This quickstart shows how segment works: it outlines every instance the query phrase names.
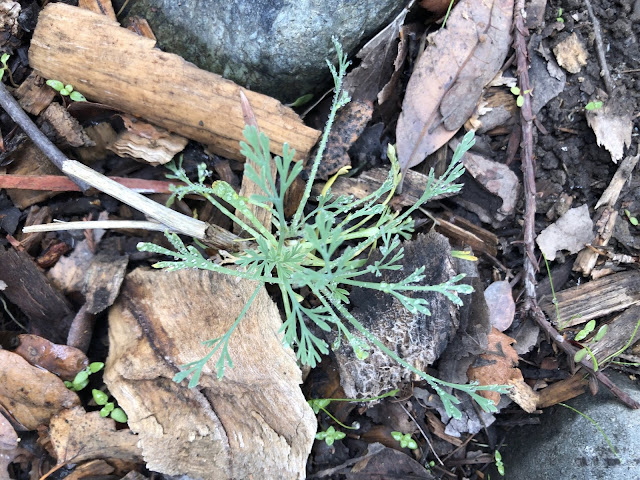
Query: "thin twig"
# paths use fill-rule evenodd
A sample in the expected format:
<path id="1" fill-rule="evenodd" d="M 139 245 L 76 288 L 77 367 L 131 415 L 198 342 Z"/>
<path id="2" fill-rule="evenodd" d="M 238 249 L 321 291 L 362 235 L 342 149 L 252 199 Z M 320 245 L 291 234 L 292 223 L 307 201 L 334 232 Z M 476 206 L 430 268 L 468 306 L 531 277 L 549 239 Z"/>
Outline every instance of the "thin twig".
<path id="1" fill-rule="evenodd" d="M 53 164 L 85 191 L 91 186 L 140 211 L 149 217 L 165 225 L 167 229 L 198 239 L 211 246 L 231 250 L 237 249 L 238 245 L 236 241 L 238 237 L 220 227 L 187 216 L 163 206 L 137 193 L 77 161 L 68 159 L 35 125 L 0 81 L 0 105 L 22 129 L 39 149 L 48 157 Z"/>
<path id="2" fill-rule="evenodd" d="M 536 284 L 535 275 L 538 270 L 535 255 L 535 222 L 536 204 L 535 165 L 533 154 L 533 117 L 531 106 L 530 87 L 528 72 L 528 53 L 526 40 L 528 33 L 521 13 L 524 9 L 524 0 L 516 0 L 514 16 L 515 26 L 514 30 L 518 80 L 519 87 L 523 94 L 524 103 L 520 109 L 521 125 L 521 159 L 523 176 L 525 203 L 524 230 L 525 257 L 524 262 L 524 275 L 525 297 L 524 310 L 528 311 L 534 308 L 536 300 Z"/>
<path id="3" fill-rule="evenodd" d="M 23 228 L 23 233 L 34 233 L 56 231 L 95 229 L 137 229 L 153 231 L 162 231 L 169 230 L 167 226 L 156 222 L 125 220 L 110 220 L 63 222 L 55 221 L 53 223 L 29 226 Z"/>
<path id="4" fill-rule="evenodd" d="M 431 451 L 434 455 L 437 460 L 440 464 L 440 465 L 444 466 L 444 464 L 436 452 L 432 444 L 424 431 L 416 420 L 406 408 L 400 402 L 400 406 L 416 425 L 427 443 Z"/>
<path id="5" fill-rule="evenodd" d="M 576 349 L 566 341 L 562 335 L 549 323 L 537 303 L 535 275 L 538 269 L 535 257 L 535 223 L 536 203 L 535 164 L 533 156 L 533 117 L 531 109 L 530 95 L 524 93 L 524 103 L 520 110 L 522 134 L 521 145 L 521 158 L 523 174 L 525 201 L 524 232 L 525 255 L 524 264 L 524 310 L 570 358 L 574 358 Z M 526 92 L 530 89 L 528 73 L 528 53 L 526 39 L 529 35 L 522 16 L 524 9 L 524 0 L 516 0 L 514 18 L 515 26 L 514 30 L 518 80 L 521 91 Z M 580 365 L 597 379 L 626 405 L 635 409 L 640 408 L 640 404 L 620 389 L 601 371 L 595 371 L 585 358 Z"/>
<path id="6" fill-rule="evenodd" d="M 590 0 L 585 0 L 585 2 L 593 27 L 597 54 L 601 70 L 600 74 L 604 82 L 608 93 L 610 94 L 615 90 L 615 85 L 611 77 L 605 55 L 605 51 L 601 33 L 601 28 L 597 17 L 595 15 Z"/>

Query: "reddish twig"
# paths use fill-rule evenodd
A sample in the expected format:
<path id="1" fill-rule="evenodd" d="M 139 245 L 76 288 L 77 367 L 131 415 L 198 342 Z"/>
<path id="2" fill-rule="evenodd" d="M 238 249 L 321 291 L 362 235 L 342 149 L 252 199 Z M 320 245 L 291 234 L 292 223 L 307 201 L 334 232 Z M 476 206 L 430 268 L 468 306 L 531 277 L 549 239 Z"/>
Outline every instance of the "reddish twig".
<path id="1" fill-rule="evenodd" d="M 56 175 L 21 175 L 7 174 L 5 175 L 0 175 L 0 189 L 17 189 L 64 192 L 73 191 L 81 191 L 80 187 L 66 176 Z M 164 194 L 171 193 L 169 185 L 178 183 L 158 180 L 151 180 L 121 177 L 108 177 L 121 185 L 125 186 L 134 192 L 143 194 L 160 193 Z"/>
<path id="2" fill-rule="evenodd" d="M 525 203 L 524 231 L 525 257 L 524 261 L 525 311 L 529 311 L 536 306 L 536 284 L 535 275 L 538 270 L 535 254 L 535 221 L 536 205 L 535 164 L 533 156 L 533 119 L 528 71 L 529 60 L 526 39 L 529 35 L 521 13 L 524 9 L 524 0 L 517 0 L 515 4 L 514 20 L 515 24 L 514 34 L 515 38 L 514 45 L 516 52 L 518 83 L 520 90 L 523 94 L 524 102 L 520 109 L 521 125 L 521 159 L 523 176 Z"/>
<path id="3" fill-rule="evenodd" d="M 520 110 L 522 135 L 521 140 L 521 158 L 523 175 L 525 202 L 524 231 L 525 257 L 524 262 L 524 310 L 567 355 L 573 359 L 576 351 L 552 325 L 547 320 L 537 303 L 535 274 L 538 270 L 535 254 L 535 222 L 536 204 L 535 163 L 533 155 L 533 122 L 534 118 L 531 108 L 530 87 L 528 73 L 528 59 L 527 39 L 529 32 L 525 26 L 522 14 L 524 10 L 524 0 L 516 0 L 514 16 L 514 47 L 516 51 L 518 83 L 524 98 L 524 102 Z M 635 409 L 640 408 L 640 404 L 620 389 L 601 371 L 595 371 L 586 358 L 579 364 L 597 379 L 626 405 Z"/>

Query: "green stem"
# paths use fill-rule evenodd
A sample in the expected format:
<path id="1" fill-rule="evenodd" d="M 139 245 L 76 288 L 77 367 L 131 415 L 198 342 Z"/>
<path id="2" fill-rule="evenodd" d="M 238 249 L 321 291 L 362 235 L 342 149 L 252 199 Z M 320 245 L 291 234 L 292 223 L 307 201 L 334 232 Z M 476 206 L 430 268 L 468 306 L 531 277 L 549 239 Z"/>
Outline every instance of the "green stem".
<path id="1" fill-rule="evenodd" d="M 342 54 L 342 49 L 335 39 L 334 42 L 338 56 L 338 71 L 335 80 L 334 96 L 329 116 L 326 123 L 320 145 L 316 154 L 309 177 L 307 181 L 303 195 L 292 220 L 293 229 L 297 231 L 307 202 L 310 197 L 311 190 L 327 143 L 329 134 L 335 119 L 338 109 L 344 104 L 343 100 L 342 83 L 349 63 L 346 59 L 346 55 Z"/>

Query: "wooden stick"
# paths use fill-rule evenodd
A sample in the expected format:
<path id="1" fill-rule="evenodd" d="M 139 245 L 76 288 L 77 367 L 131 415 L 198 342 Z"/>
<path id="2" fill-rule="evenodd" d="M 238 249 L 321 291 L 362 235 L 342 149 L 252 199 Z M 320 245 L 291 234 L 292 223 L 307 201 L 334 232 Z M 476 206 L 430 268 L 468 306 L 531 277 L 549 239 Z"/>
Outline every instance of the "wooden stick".
<path id="1" fill-rule="evenodd" d="M 23 233 L 33 233 L 57 231 L 96 229 L 138 229 L 154 231 L 163 231 L 168 230 L 166 226 L 160 223 L 145 221 L 119 220 L 101 220 L 97 221 L 80 221 L 72 222 L 54 221 L 53 223 L 28 226 L 23 227 Z"/>
<path id="2" fill-rule="evenodd" d="M 0 175 L 0 189 L 15 189 L 65 192 L 74 191 L 83 191 L 80 187 L 68 178 L 61 175 L 25 175 L 7 174 L 5 175 Z M 171 192 L 170 185 L 180 183 L 158 180 L 150 180 L 138 178 L 116 177 L 107 177 L 125 186 L 134 192 L 143 194 L 160 193 L 166 194 Z"/>
<path id="3" fill-rule="evenodd" d="M 72 85 L 89 99 L 132 113 L 166 129 L 209 146 L 210 150 L 218 155 L 243 161 L 238 149 L 244 126 L 239 94 L 241 87 L 217 75 L 200 69 L 178 56 L 154 48 L 155 41 L 137 35 L 104 16 L 62 3 L 50 3 L 41 11 L 29 51 L 30 65 L 47 79 L 55 79 Z M 320 132 L 305 125 L 293 110 L 284 106 L 276 99 L 246 90 L 246 95 L 254 109 L 260 129 L 270 138 L 272 152 L 281 156 L 283 143 L 286 142 L 297 151 L 297 159 L 305 158 L 319 137 Z"/>
<path id="4" fill-rule="evenodd" d="M 91 186 L 121 201 L 163 224 L 169 229 L 201 240 L 212 247 L 233 250 L 237 248 L 236 236 L 218 226 L 209 224 L 182 214 L 161 205 L 133 191 L 111 179 L 74 160 L 68 159 L 36 126 L 21 108 L 3 84 L 0 81 L 0 105 L 23 130 L 40 150 L 66 175 L 74 181 L 83 190 L 87 190 Z"/>

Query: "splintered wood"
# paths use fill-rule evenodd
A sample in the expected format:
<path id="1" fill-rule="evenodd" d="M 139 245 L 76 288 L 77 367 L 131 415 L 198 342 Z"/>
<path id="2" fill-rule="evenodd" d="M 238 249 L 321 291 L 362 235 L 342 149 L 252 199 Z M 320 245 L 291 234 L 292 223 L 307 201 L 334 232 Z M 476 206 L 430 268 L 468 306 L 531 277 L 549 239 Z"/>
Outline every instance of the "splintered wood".
<path id="1" fill-rule="evenodd" d="M 105 369 L 105 381 L 111 393 L 128 415 L 130 428 L 137 433 L 147 466 L 151 470 L 174 475 L 179 474 L 202 479 L 253 478 L 304 479 L 305 464 L 313 443 L 317 422 L 300 389 L 301 375 L 292 350 L 282 345 L 281 320 L 277 307 L 263 287 L 230 339 L 229 352 L 234 364 L 232 368 L 226 368 L 224 378 L 218 381 L 215 370 L 216 356 L 205 366 L 198 388 L 187 388 L 186 383 L 178 384 L 171 380 L 181 365 L 198 360 L 211 350 L 201 342 L 224 335 L 256 288 L 257 283 L 195 269 L 166 272 L 137 269 L 127 276 L 121 294 L 109 313 L 109 332 L 110 348 Z"/>
<path id="2" fill-rule="evenodd" d="M 168 130 L 208 145 L 211 151 L 225 157 L 243 160 L 238 147 L 244 126 L 239 94 L 241 87 L 215 74 L 201 70 L 177 55 L 157 50 L 153 40 L 136 35 L 105 16 L 61 3 L 46 5 L 40 14 L 29 52 L 30 65 L 44 77 L 69 83 L 91 100 L 108 105 L 144 118 Z M 284 141 L 296 150 L 298 159 L 306 157 L 321 133 L 305 126 L 294 111 L 270 97 L 249 91 L 245 91 L 257 118 L 260 128 L 271 140 L 272 152 L 281 155 Z"/>

